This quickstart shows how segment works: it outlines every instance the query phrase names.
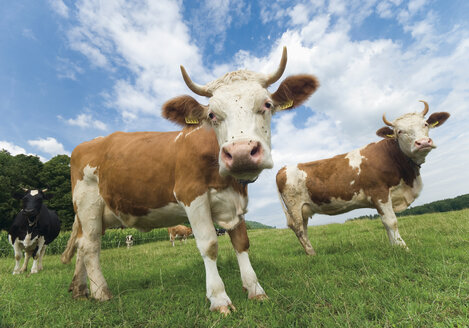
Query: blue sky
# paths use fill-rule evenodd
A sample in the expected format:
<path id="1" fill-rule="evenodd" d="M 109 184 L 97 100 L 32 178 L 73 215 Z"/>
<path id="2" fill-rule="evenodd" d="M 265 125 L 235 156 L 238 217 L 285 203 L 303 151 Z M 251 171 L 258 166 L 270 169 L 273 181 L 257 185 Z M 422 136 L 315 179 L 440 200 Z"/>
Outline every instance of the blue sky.
<path id="1" fill-rule="evenodd" d="M 160 117 L 160 107 L 165 100 L 180 94 L 190 94 L 180 76 L 179 65 L 183 63 L 195 81 L 205 83 L 229 71 L 241 68 L 266 72 L 278 65 L 282 46 L 288 46 L 289 58 L 285 74 L 312 73 L 320 79 L 321 87 L 304 106 L 290 113 L 279 114 L 272 120 L 274 169 L 263 173 L 260 179 L 250 187 L 249 219 L 284 228 L 285 222 L 275 191 L 274 176 L 282 165 L 315 160 L 339 154 L 378 140 L 374 133 L 382 126 L 381 116 L 384 111 L 392 120 L 402 113 L 421 110 L 420 99 L 428 100 L 431 111 L 449 111 L 452 116 L 446 124 L 430 133 L 439 147 L 429 155 L 421 173 L 425 186 L 417 204 L 467 193 L 469 153 L 468 133 L 469 69 L 469 1 L 385 0 L 349 1 L 344 0 L 272 1 L 211 0 L 201 1 L 69 1 L 63 0 L 31 1 L 4 1 L 0 3 L 0 147 L 13 153 L 35 154 L 46 160 L 59 153 L 70 154 L 74 147 L 83 141 L 118 130 L 125 131 L 153 130 L 168 131 L 178 128 Z M 360 211 L 337 217 L 317 216 L 309 224 L 335 222 L 364 213 Z"/>

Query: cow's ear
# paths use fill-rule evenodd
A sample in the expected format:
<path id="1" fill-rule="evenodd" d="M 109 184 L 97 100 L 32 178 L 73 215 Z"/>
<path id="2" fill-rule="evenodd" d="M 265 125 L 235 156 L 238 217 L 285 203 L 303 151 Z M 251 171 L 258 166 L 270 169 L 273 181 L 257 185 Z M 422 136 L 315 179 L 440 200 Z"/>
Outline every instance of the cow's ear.
<path id="1" fill-rule="evenodd" d="M 436 112 L 438 113 L 433 113 L 427 120 L 427 122 L 431 128 L 442 126 L 441 125 L 449 118 L 450 114 L 447 112 Z"/>
<path id="2" fill-rule="evenodd" d="M 381 137 L 387 139 L 391 139 L 395 138 L 394 130 L 389 127 L 383 127 L 378 130 L 377 130 L 376 134 Z"/>
<path id="3" fill-rule="evenodd" d="M 187 95 L 184 95 L 171 99 L 164 104 L 162 108 L 162 113 L 163 117 L 171 121 L 183 126 L 190 125 L 198 125 L 202 123 L 202 121 L 206 119 L 207 107 L 200 104 L 192 97 Z"/>
<path id="4" fill-rule="evenodd" d="M 319 86 L 319 82 L 317 78 L 312 75 L 298 75 L 290 76 L 283 80 L 276 92 L 272 94 L 272 100 L 276 103 L 277 110 L 290 109 L 300 106 L 302 104 L 316 91 Z"/>
<path id="5" fill-rule="evenodd" d="M 25 195 L 25 193 L 22 188 L 21 190 L 18 190 L 14 191 L 12 197 L 17 200 L 18 200 L 22 199 Z"/>

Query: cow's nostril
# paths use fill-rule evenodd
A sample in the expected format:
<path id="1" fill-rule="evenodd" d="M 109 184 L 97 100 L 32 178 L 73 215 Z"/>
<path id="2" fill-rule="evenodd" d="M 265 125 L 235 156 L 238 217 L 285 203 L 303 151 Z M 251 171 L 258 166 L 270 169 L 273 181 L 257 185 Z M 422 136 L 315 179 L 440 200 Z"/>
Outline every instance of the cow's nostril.
<path id="1" fill-rule="evenodd" d="M 251 150 L 250 155 L 253 156 L 257 153 L 258 153 L 258 146 L 255 147 Z"/>
<path id="2" fill-rule="evenodd" d="M 228 159 L 232 159 L 232 155 L 227 151 L 225 150 L 227 149 L 223 149 L 223 151 L 225 155 Z"/>

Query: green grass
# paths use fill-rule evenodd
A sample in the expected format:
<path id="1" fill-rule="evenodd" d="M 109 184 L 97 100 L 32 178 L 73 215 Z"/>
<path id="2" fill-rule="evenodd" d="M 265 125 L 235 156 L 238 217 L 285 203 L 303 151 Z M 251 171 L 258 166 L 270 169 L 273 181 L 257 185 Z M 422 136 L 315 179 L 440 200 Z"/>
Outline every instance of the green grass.
<path id="1" fill-rule="evenodd" d="M 91 300 L 73 300 L 67 290 L 73 274 L 74 265 L 61 265 L 58 255 L 45 256 L 44 271 L 34 275 L 11 276 L 14 258 L 0 258 L 0 326 L 13 327 L 277 327 L 467 327 L 469 323 L 469 210 L 399 218 L 400 231 L 411 252 L 390 247 L 383 227 L 379 220 L 363 220 L 309 228 L 310 238 L 318 256 L 308 258 L 291 230 L 250 230 L 251 260 L 260 282 L 271 299 L 264 302 L 249 301 L 242 289 L 236 257 L 227 236 L 220 237 L 218 266 L 228 294 L 237 308 L 236 312 L 225 318 L 209 311 L 209 304 L 205 297 L 205 274 L 202 260 L 192 238 L 187 244 L 174 247 L 167 241 L 135 246 L 129 250 L 124 248 L 103 250 L 101 257 L 103 271 L 114 297 L 111 301 L 102 303 Z"/>

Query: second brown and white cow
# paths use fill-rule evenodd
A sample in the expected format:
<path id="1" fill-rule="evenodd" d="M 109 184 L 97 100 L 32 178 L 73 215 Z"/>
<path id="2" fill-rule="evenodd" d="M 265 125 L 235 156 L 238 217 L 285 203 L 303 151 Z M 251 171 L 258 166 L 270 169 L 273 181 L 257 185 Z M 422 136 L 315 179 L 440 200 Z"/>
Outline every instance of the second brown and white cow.
<path id="1" fill-rule="evenodd" d="M 307 225 L 309 217 L 316 213 L 331 215 L 336 215 L 360 208 L 375 208 L 380 215 L 387 232 L 391 244 L 408 248 L 399 234 L 395 212 L 403 211 L 417 198 L 422 188 L 422 181 L 420 175 L 420 167 L 425 161 L 425 157 L 435 146 L 428 134 L 430 128 L 441 126 L 450 117 L 449 113 L 443 112 L 434 113 L 427 119 L 423 118 L 428 111 L 428 104 L 422 101 L 425 105 L 423 112 L 405 114 L 391 123 L 383 116 L 383 121 L 390 127 L 383 127 L 377 131 L 377 135 L 385 138 L 379 142 L 370 144 L 362 148 L 331 158 L 284 167 L 277 173 L 277 186 L 287 219 L 288 226 L 293 230 L 307 254 L 314 256 L 315 252 L 307 236 Z"/>
<path id="2" fill-rule="evenodd" d="M 134 227 L 143 231 L 180 224 L 188 219 L 192 227 L 197 246 L 203 258 L 206 274 L 206 296 L 210 302 L 210 309 L 227 314 L 233 306 L 217 269 L 218 242 L 213 222 L 228 230 L 239 263 L 242 285 L 247 290 L 249 299 L 262 299 L 267 296 L 259 283 L 248 256 L 249 242 L 244 219 L 248 201 L 246 184 L 255 180 L 263 169 L 273 167 L 270 146 L 270 118 L 276 111 L 301 105 L 318 87 L 318 80 L 310 75 L 290 76 L 281 82 L 276 92 L 270 93 L 267 88 L 281 78 L 287 61 L 287 53 L 284 47 L 281 62 L 277 70 L 269 75 L 245 70 L 231 72 L 203 86 L 193 83 L 182 66 L 183 79 L 190 89 L 200 95 L 209 97 L 209 105 L 202 105 L 188 95 L 174 98 L 163 104 L 163 117 L 184 126 L 181 131 L 169 132 L 145 132 L 125 133 L 119 132 L 81 144 L 74 149 L 71 158 L 71 177 L 73 200 L 76 215 L 71 236 L 62 257 L 64 263 L 69 262 L 78 247 L 75 271 L 70 288 L 74 298 L 88 296 L 87 276 L 90 280 L 90 297 L 103 301 L 111 298 L 111 294 L 100 267 L 101 234 L 109 227 L 120 226 Z"/>
<path id="3" fill-rule="evenodd" d="M 168 231 L 170 242 L 171 242 L 173 247 L 175 246 L 174 240 L 179 239 L 185 243 L 186 243 L 187 238 L 193 234 L 192 229 L 183 225 L 176 225 L 178 226 L 170 227 L 169 226 Z"/>

